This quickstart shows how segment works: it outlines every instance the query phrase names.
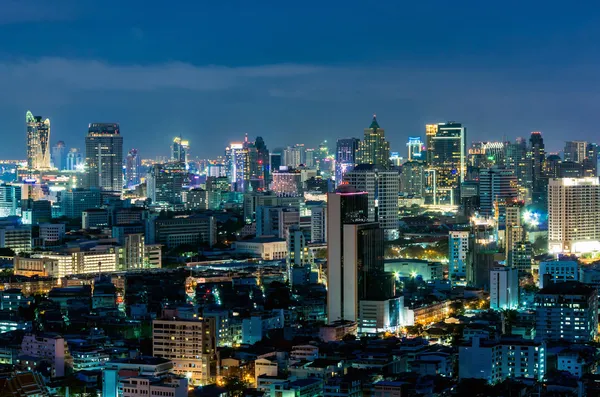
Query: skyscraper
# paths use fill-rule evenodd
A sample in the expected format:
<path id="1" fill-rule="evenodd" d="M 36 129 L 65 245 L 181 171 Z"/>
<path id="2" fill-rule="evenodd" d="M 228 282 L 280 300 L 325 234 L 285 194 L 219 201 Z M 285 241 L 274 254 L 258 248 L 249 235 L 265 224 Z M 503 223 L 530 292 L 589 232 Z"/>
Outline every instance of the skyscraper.
<path id="1" fill-rule="evenodd" d="M 479 192 L 480 200 L 480 213 L 485 216 L 495 216 L 497 219 L 502 217 L 504 214 L 506 200 L 516 199 L 518 195 L 517 180 L 513 170 L 500 166 L 494 166 L 489 168 L 484 168 L 480 170 Z"/>
<path id="2" fill-rule="evenodd" d="M 359 191 L 367 191 L 369 200 L 369 207 L 368 218 L 369 222 L 377 222 L 385 232 L 386 239 L 391 240 L 397 238 L 398 232 L 398 206 L 399 180 L 399 172 L 392 170 L 380 169 L 372 165 L 366 164 L 362 164 L 355 167 L 353 171 L 347 172 L 344 178 L 345 181 Z"/>
<path id="3" fill-rule="evenodd" d="M 454 284 L 462 285 L 466 284 L 466 272 L 469 259 L 469 231 L 449 231 L 449 262 L 448 266 L 449 270 L 449 279 Z"/>
<path id="4" fill-rule="evenodd" d="M 335 165 L 336 169 L 335 178 L 336 186 L 341 183 L 346 172 L 351 171 L 354 167 L 356 163 L 356 156 L 360 140 L 357 138 L 346 138 L 342 139 L 338 139 L 336 145 L 336 161 Z"/>
<path id="5" fill-rule="evenodd" d="M 300 165 L 305 163 L 305 149 L 303 144 L 297 144 L 293 146 L 289 146 L 283 150 L 282 166 L 284 166 L 296 168 Z"/>
<path id="6" fill-rule="evenodd" d="M 600 184 L 597 177 L 590 177 L 586 178 L 570 178 L 550 179 L 548 190 L 548 229 L 549 251 L 553 253 L 568 253 L 579 254 L 600 251 Z"/>
<path id="7" fill-rule="evenodd" d="M 67 154 L 66 157 L 66 167 L 65 169 L 70 171 L 74 171 L 81 167 L 83 165 L 84 161 L 83 157 L 80 151 L 76 148 L 71 148 Z"/>
<path id="8" fill-rule="evenodd" d="M 437 134 L 438 128 L 438 124 L 426 124 L 426 136 L 425 149 L 426 151 L 425 160 L 428 165 L 431 165 L 433 161 L 433 155 L 434 151 L 433 144 L 433 138 Z"/>
<path id="9" fill-rule="evenodd" d="M 141 158 L 139 154 L 137 149 L 131 149 L 128 153 L 126 161 L 126 174 L 125 178 L 126 182 L 126 186 L 130 188 L 137 185 L 141 183 Z"/>
<path id="10" fill-rule="evenodd" d="M 258 177 L 261 182 L 262 188 L 265 189 L 269 186 L 271 180 L 271 176 L 270 157 L 269 151 L 262 137 L 258 136 L 256 139 L 254 144 L 256 148 L 257 152 L 257 159 Z"/>
<path id="11" fill-rule="evenodd" d="M 545 146 L 541 132 L 532 132 L 530 138 L 530 145 L 528 157 L 530 158 L 531 163 L 532 187 L 533 185 L 532 194 L 532 199 L 533 203 L 544 207 L 547 203 L 547 183 L 548 181 L 544 174 L 545 162 L 546 157 L 545 152 Z"/>
<path id="12" fill-rule="evenodd" d="M 44 119 L 40 116 L 35 116 L 28 110 L 26 114 L 27 136 L 27 159 L 28 169 L 33 170 L 40 170 L 49 169 L 51 164 L 50 141 L 50 119 Z"/>
<path id="13" fill-rule="evenodd" d="M 58 141 L 55 146 L 52 147 L 52 151 L 51 158 L 53 167 L 59 170 L 66 170 L 66 158 L 67 154 L 66 147 L 65 143 L 62 141 Z"/>
<path id="14" fill-rule="evenodd" d="M 371 125 L 364 130 L 364 140 L 359 142 L 356 164 L 369 164 L 383 168 L 388 168 L 390 165 L 390 149 L 389 142 L 386 141 L 384 129 L 381 128 L 378 123 L 375 114 L 374 116 Z"/>
<path id="15" fill-rule="evenodd" d="M 431 160 L 430 166 L 435 172 L 435 185 L 436 197 L 434 199 L 434 204 L 449 204 L 458 205 L 460 196 L 459 191 L 461 183 L 464 182 L 466 171 L 466 128 L 459 123 L 452 122 L 438 124 L 437 128 L 437 132 L 429 137 L 431 144 L 431 152 L 429 156 Z"/>
<path id="16" fill-rule="evenodd" d="M 570 161 L 578 163 L 583 163 L 583 162 L 587 156 L 587 142 L 583 141 L 566 141 L 564 151 L 564 161 Z"/>
<path id="17" fill-rule="evenodd" d="M 157 203 L 178 204 L 182 203 L 182 189 L 186 174 L 185 163 L 177 161 L 164 164 L 155 164 L 150 170 L 147 177 L 147 197 L 151 199 L 153 203 Z"/>
<path id="18" fill-rule="evenodd" d="M 88 134 L 85 140 L 86 148 L 86 156 L 85 160 L 86 172 L 85 188 L 96 188 L 110 192 L 121 193 L 123 185 L 123 137 L 120 135 L 119 124 L 115 123 L 91 123 L 88 130 Z"/>
<path id="19" fill-rule="evenodd" d="M 407 143 L 408 157 L 407 156 L 408 161 L 417 161 L 426 160 L 422 156 L 422 150 L 423 144 L 420 137 L 410 137 Z"/>
<path id="20" fill-rule="evenodd" d="M 491 272 L 490 278 L 491 282 L 490 289 L 490 309 L 495 310 L 515 309 L 518 307 L 519 299 L 519 279 L 517 269 L 502 266 L 494 268 Z"/>
<path id="21" fill-rule="evenodd" d="M 588 143 L 586 149 L 586 157 L 583 164 L 584 172 L 584 176 L 589 177 L 594 177 L 598 176 L 598 161 L 600 149 L 598 144 L 594 143 Z"/>
<path id="22" fill-rule="evenodd" d="M 181 136 L 174 138 L 173 143 L 171 146 L 171 161 L 182 162 L 186 164 L 188 163 L 188 159 L 189 141 L 187 140 L 183 140 Z"/>
<path id="23" fill-rule="evenodd" d="M 231 184 L 234 191 L 241 192 L 245 192 L 248 184 L 250 171 L 249 167 L 248 150 L 245 148 L 243 143 L 231 143 L 226 149 L 225 153 L 226 161 L 227 176 Z"/>

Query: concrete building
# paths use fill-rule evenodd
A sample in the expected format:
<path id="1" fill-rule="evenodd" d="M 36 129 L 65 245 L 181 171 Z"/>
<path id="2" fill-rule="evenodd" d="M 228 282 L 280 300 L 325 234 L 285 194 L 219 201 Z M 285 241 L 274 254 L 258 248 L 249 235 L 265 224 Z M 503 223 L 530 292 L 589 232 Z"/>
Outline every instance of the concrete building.
<path id="1" fill-rule="evenodd" d="M 32 246 L 31 235 L 31 228 L 26 226 L 7 226 L 0 229 L 0 248 L 10 248 L 16 253 L 31 251 Z"/>
<path id="2" fill-rule="evenodd" d="M 124 185 L 123 172 L 123 138 L 120 134 L 119 124 L 115 123 L 90 123 L 88 130 L 88 134 L 85 139 L 86 157 L 85 156 L 86 172 L 86 177 L 84 183 L 85 189 L 97 189 L 120 194 Z"/>
<path id="3" fill-rule="evenodd" d="M 462 285 L 466 284 L 466 274 L 469 258 L 469 237 L 470 233 L 467 231 L 449 231 L 449 256 L 448 258 L 449 262 L 448 266 L 450 279 L 453 284 Z"/>
<path id="4" fill-rule="evenodd" d="M 82 217 L 82 212 L 88 209 L 97 208 L 101 206 L 101 194 L 99 190 L 70 189 L 72 190 L 67 190 L 59 192 L 59 202 L 62 215 L 73 219 Z"/>
<path id="5" fill-rule="evenodd" d="M 420 278 L 424 281 L 439 280 L 443 279 L 443 271 L 442 264 L 438 262 L 430 262 L 426 260 L 410 259 L 392 259 L 385 261 L 385 271 L 392 273 L 399 279 L 402 278 Z"/>
<path id="6" fill-rule="evenodd" d="M 321 204 L 323 205 L 316 206 L 312 208 L 311 213 L 311 243 L 327 243 L 327 207 L 326 203 Z"/>
<path id="7" fill-rule="evenodd" d="M 568 253 L 579 254 L 600 251 L 600 183 L 598 177 L 589 177 L 585 178 L 553 178 L 549 180 L 548 195 L 548 230 L 549 250 L 553 253 Z"/>
<path id="8" fill-rule="evenodd" d="M 49 242 L 56 242 L 60 241 L 64 238 L 65 234 L 65 223 L 54 223 L 56 224 L 48 223 L 44 223 L 39 225 L 39 236 L 44 243 Z"/>
<path id="9" fill-rule="evenodd" d="M 119 383 L 118 389 L 123 391 L 122 396 L 125 397 L 143 397 L 154 396 L 177 397 L 188 397 L 188 379 L 183 376 L 169 376 L 161 379 L 146 377 L 131 377 L 122 379 Z"/>
<path id="10" fill-rule="evenodd" d="M 256 212 L 256 233 L 257 237 L 264 236 L 275 236 L 279 238 L 287 240 L 290 226 L 298 226 L 300 223 L 300 213 L 298 208 L 292 207 L 279 207 L 257 207 Z"/>
<path id="11" fill-rule="evenodd" d="M 60 336 L 53 335 L 39 336 L 29 334 L 24 336 L 21 346 L 21 351 L 23 355 L 46 359 L 52 364 L 52 377 L 61 377 L 65 375 L 65 361 L 70 357 L 66 341 Z"/>
<path id="12" fill-rule="evenodd" d="M 504 203 L 508 200 L 512 200 L 518 198 L 518 193 L 517 178 L 512 169 L 507 168 L 500 166 L 492 166 L 494 167 L 481 169 L 479 173 L 479 187 L 480 209 L 480 214 L 487 217 L 495 216 L 496 218 L 503 217 L 505 208 Z"/>
<path id="13" fill-rule="evenodd" d="M 579 281 L 579 265 L 576 259 L 571 261 L 567 258 L 562 258 L 558 260 L 546 261 L 539 262 L 539 287 L 543 288 L 550 285 L 552 283 L 559 283 L 569 281 Z"/>
<path id="14" fill-rule="evenodd" d="M 236 253 L 241 254 L 248 254 L 257 257 L 259 257 L 264 260 L 270 260 L 285 259 L 287 255 L 287 244 L 286 240 L 276 237 L 262 236 L 264 237 L 259 237 L 249 240 L 236 241 L 234 244 Z"/>
<path id="15" fill-rule="evenodd" d="M 153 320 L 153 356 L 169 359 L 173 362 L 173 372 L 178 375 L 187 377 L 193 385 L 201 385 L 215 382 L 216 372 L 216 336 L 215 321 L 212 317 L 200 320 Z"/>
<path id="16" fill-rule="evenodd" d="M 184 244 L 198 245 L 203 244 L 212 247 L 217 241 L 217 230 L 216 219 L 211 216 L 198 216 L 181 217 L 169 219 L 158 219 L 154 220 L 155 238 L 151 244 L 158 243 L 170 249 L 179 245 Z"/>
<path id="17" fill-rule="evenodd" d="M 381 169 L 370 165 L 359 165 L 352 170 L 346 173 L 344 181 L 355 188 L 356 190 L 368 193 L 368 221 L 378 223 L 385 233 L 386 239 L 391 240 L 397 238 L 398 234 L 399 220 L 398 211 L 399 173 L 394 170 Z"/>
<path id="18" fill-rule="evenodd" d="M 535 296 L 534 301 L 536 312 L 536 338 L 542 340 L 564 340 L 570 342 L 587 342 L 595 339 L 598 333 L 598 293 L 596 289 L 575 281 L 569 281 L 549 285 L 540 290 Z"/>
<path id="19" fill-rule="evenodd" d="M 495 267 L 490 273 L 490 308 L 496 310 L 517 309 L 519 302 L 519 280 L 518 269 L 507 267 Z"/>
<path id="20" fill-rule="evenodd" d="M 107 228 L 109 225 L 109 215 L 108 210 L 99 208 L 93 208 L 82 211 L 81 215 L 82 223 L 82 228 L 86 230 L 93 229 L 98 229 Z"/>

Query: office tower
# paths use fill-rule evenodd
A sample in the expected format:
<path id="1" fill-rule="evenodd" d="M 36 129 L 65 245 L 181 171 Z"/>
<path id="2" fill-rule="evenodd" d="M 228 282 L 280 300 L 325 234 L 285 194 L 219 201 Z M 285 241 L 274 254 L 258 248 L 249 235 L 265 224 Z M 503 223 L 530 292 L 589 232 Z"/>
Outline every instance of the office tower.
<path id="1" fill-rule="evenodd" d="M 369 164 L 363 164 L 355 167 L 355 169 L 346 173 L 344 180 L 358 191 L 364 191 L 368 193 L 369 203 L 369 209 L 368 218 L 369 222 L 377 222 L 384 231 L 387 240 L 392 240 L 398 237 L 398 204 L 399 182 L 399 173 L 394 170 L 381 169 Z"/>
<path id="2" fill-rule="evenodd" d="M 423 144 L 420 137 L 409 137 L 407 144 L 408 155 L 407 158 L 408 161 L 420 161 L 424 160 L 422 157 L 422 150 Z"/>
<path id="3" fill-rule="evenodd" d="M 518 182 L 520 199 L 525 200 L 531 197 L 531 192 L 532 177 L 531 173 L 532 171 L 530 159 L 528 156 L 527 141 L 523 138 L 517 138 L 514 143 L 509 142 L 504 145 L 504 161 L 506 168 L 513 170 Z"/>
<path id="4" fill-rule="evenodd" d="M 564 151 L 564 161 L 570 161 L 578 163 L 583 163 L 583 162 L 587 156 L 587 142 L 583 141 L 566 141 Z"/>
<path id="5" fill-rule="evenodd" d="M 485 168 L 480 170 L 479 186 L 480 204 L 480 213 L 484 216 L 493 216 L 497 219 L 501 218 L 504 214 L 504 206 L 507 200 L 517 199 L 518 194 L 517 179 L 512 170 L 499 166 L 494 166 L 490 168 Z"/>
<path id="6" fill-rule="evenodd" d="M 359 192 L 351 186 L 341 185 L 335 193 L 328 193 L 327 228 L 327 236 L 328 248 L 327 252 L 328 272 L 327 288 L 328 322 L 332 323 L 340 320 L 357 321 L 358 309 L 358 300 L 356 282 L 356 275 L 357 269 L 353 268 L 354 262 L 344 255 L 346 251 L 351 251 L 353 247 L 345 247 L 345 225 L 364 224 L 368 223 L 369 198 L 367 192 Z"/>
<path id="7" fill-rule="evenodd" d="M 125 182 L 127 187 L 131 188 L 141 183 L 141 158 L 139 154 L 137 149 L 131 149 L 128 153 L 126 160 Z"/>
<path id="8" fill-rule="evenodd" d="M 273 236 L 287 240 L 290 227 L 300 225 L 300 214 L 299 209 L 295 207 L 273 206 L 258 206 L 256 209 L 256 236 Z"/>
<path id="9" fill-rule="evenodd" d="M 72 189 L 59 192 L 59 202 L 62 215 L 71 218 L 81 219 L 82 213 L 85 210 L 95 208 L 99 208 L 101 204 L 101 194 L 99 190 Z"/>
<path id="10" fill-rule="evenodd" d="M 52 218 L 52 207 L 51 202 L 47 200 L 42 200 L 26 199 L 22 201 L 22 223 L 30 225 L 37 225 L 43 223 L 50 222 Z"/>
<path id="11" fill-rule="evenodd" d="M 369 164 L 384 169 L 388 168 L 390 165 L 390 147 L 385 138 L 385 131 L 379 125 L 374 114 L 371 125 L 364 130 L 364 139 L 359 144 L 356 161 L 356 164 Z"/>
<path id="12" fill-rule="evenodd" d="M 21 199 L 22 189 L 20 185 L 16 185 L 2 184 L 0 187 L 0 217 L 4 217 L 13 216 L 19 215 L 21 208 Z"/>
<path id="13" fill-rule="evenodd" d="M 67 153 L 65 143 L 62 141 L 58 141 L 55 146 L 52 147 L 52 153 L 51 158 L 53 167 L 59 170 L 65 170 L 67 165 L 66 160 Z"/>
<path id="14" fill-rule="evenodd" d="M 263 190 L 267 190 L 269 185 L 270 185 L 271 179 L 270 154 L 268 149 L 262 137 L 258 136 L 255 141 L 254 145 L 257 151 L 258 175 L 259 180 L 261 180 L 261 187 Z"/>
<path id="15" fill-rule="evenodd" d="M 77 148 L 71 148 L 66 156 L 66 170 L 75 171 L 83 167 L 84 163 L 84 159 L 81 153 Z"/>
<path id="16" fill-rule="evenodd" d="M 548 229 L 549 251 L 553 253 L 574 253 L 581 254 L 600 250 L 600 185 L 597 177 L 591 178 L 574 178 L 550 179 L 548 191 Z"/>
<path id="17" fill-rule="evenodd" d="M 594 177 L 598 176 L 598 165 L 599 153 L 600 149 L 598 144 L 594 143 L 588 143 L 586 149 L 586 157 L 583 163 L 584 172 L 584 176 L 589 177 Z"/>
<path id="18" fill-rule="evenodd" d="M 495 310 L 517 309 L 519 300 L 519 277 L 517 269 L 508 267 L 496 267 L 491 271 L 490 278 L 491 282 L 490 287 L 490 309 Z"/>
<path id="19" fill-rule="evenodd" d="M 561 173 L 562 158 L 555 154 L 551 154 L 547 156 L 545 163 L 544 174 L 549 178 L 559 178 Z"/>
<path id="20" fill-rule="evenodd" d="M 538 292 L 534 299 L 536 310 L 536 338 L 543 340 L 559 340 L 582 343 L 594 340 L 598 333 L 598 300 L 597 289 L 575 281 L 553 283 L 545 287 Z"/>
<path id="21" fill-rule="evenodd" d="M 249 172 L 248 150 L 245 148 L 243 143 L 231 143 L 226 149 L 225 153 L 226 161 L 227 175 L 233 191 L 242 192 L 246 191 L 249 179 Z"/>
<path id="22" fill-rule="evenodd" d="M 449 278 L 453 285 L 466 285 L 466 272 L 469 260 L 469 249 L 470 251 L 469 241 L 470 233 L 467 231 L 449 231 L 449 263 L 448 267 L 449 271 Z"/>
<path id="23" fill-rule="evenodd" d="M 300 196 L 303 190 L 302 171 L 285 167 L 280 167 L 280 169 L 275 171 L 271 174 L 272 180 L 270 187 L 270 191 L 283 196 Z"/>
<path id="24" fill-rule="evenodd" d="M 0 228 L 0 248 L 10 248 L 16 253 L 29 252 L 32 247 L 32 232 L 30 226 L 8 226 Z"/>
<path id="25" fill-rule="evenodd" d="M 335 176 L 336 187 L 343 181 L 343 177 L 347 171 L 351 171 L 356 164 L 356 157 L 360 140 L 357 138 L 345 138 L 343 139 L 338 139 L 336 145 L 336 152 L 335 165 L 336 169 Z"/>
<path id="26" fill-rule="evenodd" d="M 562 161 L 560 164 L 558 178 L 579 178 L 584 176 L 584 164 L 582 163 L 571 161 Z"/>
<path id="27" fill-rule="evenodd" d="M 327 243 L 327 205 L 324 201 L 322 204 L 313 207 L 311 211 L 311 243 Z"/>
<path id="28" fill-rule="evenodd" d="M 390 166 L 393 167 L 401 167 L 403 162 L 404 162 L 404 158 L 400 156 L 399 152 L 392 152 L 391 151 L 389 161 L 390 159 Z"/>
<path id="29" fill-rule="evenodd" d="M 152 166 L 146 178 L 147 188 L 147 197 L 152 200 L 153 204 L 161 203 L 174 205 L 182 203 L 182 190 L 185 178 L 187 174 L 185 168 L 185 164 L 181 162 L 171 162 L 164 164 L 156 164 Z"/>
<path id="30" fill-rule="evenodd" d="M 171 146 L 171 162 L 181 162 L 187 164 L 188 160 L 189 140 L 183 140 L 181 136 L 174 138 L 173 142 Z"/>
<path id="31" fill-rule="evenodd" d="M 318 164 L 317 153 L 314 148 L 309 148 L 305 149 L 305 160 L 303 165 L 306 167 L 316 169 L 318 168 Z"/>
<path id="32" fill-rule="evenodd" d="M 531 159 L 532 191 L 532 200 L 534 204 L 544 207 L 547 199 L 547 179 L 542 171 L 545 169 L 545 148 L 543 138 L 541 132 L 532 132 L 530 138 L 530 144 L 528 157 Z"/>
<path id="33" fill-rule="evenodd" d="M 269 154 L 270 169 L 271 171 L 272 172 L 279 169 L 283 164 L 283 156 L 281 152 L 274 152 Z"/>
<path id="34" fill-rule="evenodd" d="M 466 128 L 459 123 L 451 122 L 438 124 L 437 132 L 430 137 L 432 150 L 430 167 L 435 171 L 435 191 L 434 204 L 443 204 L 458 205 L 460 196 L 459 193 L 461 183 L 464 182 L 466 171 Z"/>
<path id="35" fill-rule="evenodd" d="M 214 318 L 205 318 L 200 320 L 162 319 L 153 321 L 153 356 L 167 359 L 173 362 L 173 373 L 187 377 L 193 385 L 214 383 L 216 378 L 216 326 Z"/>
<path id="36" fill-rule="evenodd" d="M 425 171 L 426 165 L 421 161 L 408 161 L 402 165 L 400 176 L 400 192 L 411 195 L 423 197 L 425 186 Z"/>
<path id="37" fill-rule="evenodd" d="M 154 231 L 151 233 L 146 233 L 146 244 L 162 244 L 168 249 L 184 244 L 212 247 L 217 241 L 217 225 L 215 217 L 195 214 L 188 217 L 182 217 L 170 219 L 156 219 L 151 221 Z"/>
<path id="38" fill-rule="evenodd" d="M 281 166 L 285 166 L 289 167 L 296 168 L 305 163 L 305 149 L 303 144 L 297 144 L 293 146 L 289 146 L 285 149 L 283 151 L 282 161 Z"/>
<path id="39" fill-rule="evenodd" d="M 426 132 L 425 151 L 426 151 L 425 156 L 425 160 L 428 165 L 431 165 L 433 161 L 434 148 L 433 147 L 433 137 L 437 134 L 438 130 L 438 124 L 427 124 L 425 134 Z"/>
<path id="40" fill-rule="evenodd" d="M 120 135 L 119 124 L 115 123 L 91 123 L 88 130 L 88 134 L 85 140 L 86 150 L 85 167 L 86 165 L 86 183 L 83 185 L 88 189 L 97 188 L 101 190 L 110 192 L 121 193 L 123 185 L 123 137 Z"/>
<path id="41" fill-rule="evenodd" d="M 29 170 L 42 170 L 49 169 L 51 165 L 50 140 L 50 119 L 44 119 L 40 116 L 35 116 L 28 110 L 26 114 L 27 138 L 27 165 Z"/>
<path id="42" fill-rule="evenodd" d="M 505 151 L 503 142 L 473 142 L 468 151 L 468 162 L 470 166 L 487 168 L 496 165 L 504 165 L 505 161 Z"/>
<path id="43" fill-rule="evenodd" d="M 320 170 L 327 170 L 327 166 L 323 163 L 329 158 L 329 149 L 327 140 L 325 140 L 320 143 L 318 150 L 315 153 L 315 159 L 317 163 L 317 168 Z"/>
<path id="44" fill-rule="evenodd" d="M 310 256 L 305 235 L 298 225 L 294 225 L 289 228 L 287 240 L 287 251 L 286 262 L 288 275 L 288 279 L 292 288 L 309 284 L 311 269 Z"/>

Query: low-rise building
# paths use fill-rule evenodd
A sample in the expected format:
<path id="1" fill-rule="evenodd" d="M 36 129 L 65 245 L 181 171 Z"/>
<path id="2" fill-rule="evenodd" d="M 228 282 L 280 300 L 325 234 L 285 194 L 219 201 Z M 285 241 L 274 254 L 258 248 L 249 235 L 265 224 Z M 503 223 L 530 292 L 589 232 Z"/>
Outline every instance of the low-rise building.
<path id="1" fill-rule="evenodd" d="M 249 240 L 244 240 L 235 242 L 235 252 L 239 254 L 246 254 L 258 257 L 264 260 L 274 260 L 285 259 L 287 255 L 287 244 L 286 240 L 271 236 L 262 236 L 264 237 L 259 237 Z"/>

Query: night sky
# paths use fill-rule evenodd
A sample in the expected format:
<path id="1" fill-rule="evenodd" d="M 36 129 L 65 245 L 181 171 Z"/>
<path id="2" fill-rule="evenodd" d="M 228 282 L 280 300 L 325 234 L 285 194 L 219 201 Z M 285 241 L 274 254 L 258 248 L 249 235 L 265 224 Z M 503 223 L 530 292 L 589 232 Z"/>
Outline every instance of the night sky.
<path id="1" fill-rule="evenodd" d="M 336 138 L 352 136 L 361 137 L 375 112 L 394 150 L 405 156 L 407 136 L 424 135 L 425 123 L 455 120 L 467 125 L 468 141 L 510 139 L 541 130 L 550 150 L 561 150 L 565 139 L 600 140 L 597 132 L 600 101 L 600 7 L 596 2 L 377 1 L 176 1 L 0 0 L 0 158 L 25 159 L 25 111 L 52 119 L 52 144 L 63 139 L 69 147 L 82 147 L 89 122 L 120 122 L 125 148 L 137 147 L 144 158 L 166 155 L 172 138 L 178 134 L 190 140 L 192 156 L 211 157 L 221 154 L 229 141 L 262 135 L 269 148 L 302 142 L 311 147 L 328 138 L 331 148 Z"/>

